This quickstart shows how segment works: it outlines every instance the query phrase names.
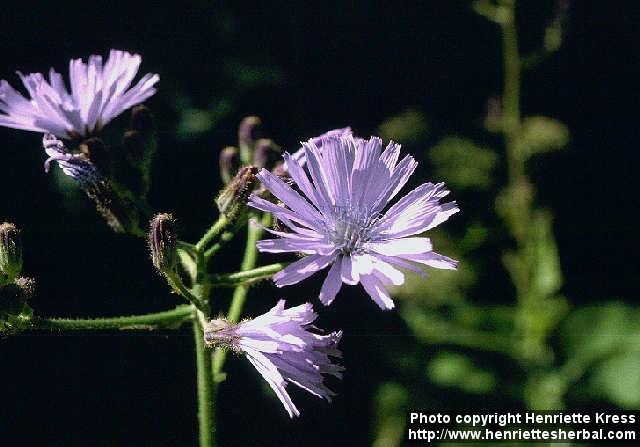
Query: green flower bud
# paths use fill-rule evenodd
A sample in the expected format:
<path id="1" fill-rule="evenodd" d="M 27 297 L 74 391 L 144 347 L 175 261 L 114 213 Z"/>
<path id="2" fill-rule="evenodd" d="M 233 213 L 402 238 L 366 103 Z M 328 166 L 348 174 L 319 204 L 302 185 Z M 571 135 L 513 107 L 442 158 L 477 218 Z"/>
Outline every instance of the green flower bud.
<path id="1" fill-rule="evenodd" d="M 256 176 L 258 170 L 255 166 L 241 168 L 233 179 L 221 192 L 216 201 L 219 211 L 228 218 L 235 218 L 239 213 L 245 209 L 249 196 L 258 183 Z"/>
<path id="2" fill-rule="evenodd" d="M 166 272 L 174 270 L 178 260 L 177 247 L 177 239 L 176 222 L 171 214 L 163 213 L 157 215 L 151 220 L 148 240 L 153 264 L 161 272 Z"/>
<path id="3" fill-rule="evenodd" d="M 0 225 L 0 284 L 2 281 L 2 273 L 6 282 L 11 282 L 19 275 L 22 269 L 23 260 L 22 255 L 22 245 L 19 231 L 14 224 L 5 222 Z"/>

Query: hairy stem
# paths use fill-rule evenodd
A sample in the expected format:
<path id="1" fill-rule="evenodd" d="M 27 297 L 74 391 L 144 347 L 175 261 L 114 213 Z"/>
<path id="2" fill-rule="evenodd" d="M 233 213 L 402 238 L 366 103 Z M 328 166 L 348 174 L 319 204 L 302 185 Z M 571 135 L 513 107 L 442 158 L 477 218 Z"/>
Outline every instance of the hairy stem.
<path id="1" fill-rule="evenodd" d="M 263 266 L 249 270 L 226 274 L 220 274 L 212 276 L 212 287 L 234 287 L 240 285 L 249 285 L 257 281 L 267 278 L 269 278 L 284 268 L 289 263 L 277 263 Z"/>
<path id="2" fill-rule="evenodd" d="M 198 297 L 193 294 L 183 283 L 179 276 L 174 272 L 165 272 L 165 274 L 169 283 L 175 291 L 188 301 L 199 310 L 203 312 L 205 315 L 209 315 L 210 311 L 208 303 L 205 302 Z"/>
<path id="3" fill-rule="evenodd" d="M 241 266 L 241 272 L 245 272 L 255 268 L 257 257 L 256 243 L 260 238 L 263 232 L 263 227 L 270 225 L 270 214 L 263 214 L 261 221 L 261 226 L 249 224 L 247 228 L 247 238 L 243 260 Z M 226 316 L 227 320 L 233 323 L 237 322 L 240 318 L 249 288 L 248 284 L 241 284 L 236 286 L 233 294 L 232 301 Z M 222 370 L 226 359 L 226 351 L 217 348 L 213 356 L 213 372 L 215 380 L 220 381 L 223 376 Z"/>
<path id="4" fill-rule="evenodd" d="M 221 214 L 218 219 L 201 238 L 196 245 L 197 250 L 200 251 L 204 250 L 206 246 L 220 234 L 231 223 L 225 216 Z"/>
<path id="5" fill-rule="evenodd" d="M 210 447 L 215 445 L 216 440 L 214 403 L 215 401 L 215 389 L 216 385 L 213 379 L 212 370 L 211 355 L 206 349 L 203 336 L 203 330 L 198 317 L 194 312 L 193 319 L 193 328 L 196 356 L 197 378 L 198 411 L 199 433 L 199 443 L 200 447 Z"/>
<path id="6" fill-rule="evenodd" d="M 192 317 L 192 307 L 188 305 L 181 305 L 172 310 L 148 314 L 102 318 L 88 319 L 58 318 L 35 318 L 32 323 L 32 330 L 66 331 L 83 330 L 143 330 L 166 329 L 176 329 Z"/>

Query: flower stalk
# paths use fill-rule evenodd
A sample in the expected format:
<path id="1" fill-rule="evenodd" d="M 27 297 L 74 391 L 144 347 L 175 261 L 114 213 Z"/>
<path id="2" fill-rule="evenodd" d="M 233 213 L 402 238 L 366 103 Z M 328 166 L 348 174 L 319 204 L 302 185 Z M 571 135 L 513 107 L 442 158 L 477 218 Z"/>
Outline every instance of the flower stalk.
<path id="1" fill-rule="evenodd" d="M 147 330 L 170 329 L 177 329 L 184 323 L 192 318 L 193 308 L 188 305 L 181 305 L 172 310 L 146 314 L 103 318 L 85 319 L 63 318 L 33 318 L 31 325 L 31 330 L 56 332 L 63 331 L 81 331 L 104 330 Z"/>

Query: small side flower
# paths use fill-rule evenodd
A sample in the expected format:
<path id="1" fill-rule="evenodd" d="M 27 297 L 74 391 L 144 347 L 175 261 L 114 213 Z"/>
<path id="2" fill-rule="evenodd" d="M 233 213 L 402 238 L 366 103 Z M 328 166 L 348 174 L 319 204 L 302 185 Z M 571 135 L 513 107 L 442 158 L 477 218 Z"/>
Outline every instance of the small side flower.
<path id="1" fill-rule="evenodd" d="M 133 87 L 131 84 L 138 71 L 142 59 L 140 55 L 112 49 L 104 65 L 101 55 L 91 55 L 86 63 L 81 59 L 72 59 L 69 63 L 69 79 L 71 90 L 67 90 L 62 75 L 51 68 L 48 81 L 42 73 L 18 74 L 31 99 L 26 98 L 5 80 L 0 80 L 0 126 L 53 134 L 61 138 L 80 139 L 100 130 L 106 124 L 124 111 L 143 102 L 157 91 L 154 86 L 159 80 L 159 75 L 150 73 L 145 75 Z"/>
<path id="2" fill-rule="evenodd" d="M 292 383 L 319 397 L 330 401 L 334 394 L 324 383 L 325 376 L 330 375 L 341 379 L 343 367 L 332 362 L 330 357 L 341 358 L 341 351 L 336 347 L 342 335 L 342 331 L 321 335 L 312 324 L 317 317 L 310 303 L 285 309 L 285 300 L 280 300 L 270 311 L 254 319 L 232 324 L 223 319 L 212 320 L 205 328 L 204 339 L 207 346 L 227 348 L 245 355 L 274 391 L 291 418 L 301 414 L 292 401 L 286 389 L 287 383 Z"/>

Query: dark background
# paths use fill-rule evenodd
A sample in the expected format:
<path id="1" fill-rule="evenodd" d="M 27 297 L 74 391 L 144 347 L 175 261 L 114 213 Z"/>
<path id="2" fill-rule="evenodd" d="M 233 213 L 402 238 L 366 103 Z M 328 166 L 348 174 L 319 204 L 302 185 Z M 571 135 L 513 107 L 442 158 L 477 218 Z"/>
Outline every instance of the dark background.
<path id="1" fill-rule="evenodd" d="M 372 134 L 383 119 L 412 106 L 428 115 L 434 137 L 452 133 L 486 139 L 482 126 L 487 97 L 501 90 L 500 42 L 497 27 L 473 13 L 467 1 L 320 3 L 272 2 L 259 3 L 207 2 L 153 6 L 137 2 L 74 5 L 60 1 L 29 7 L 23 3 L 6 5 L 0 21 L 0 77 L 18 86 L 14 70 L 44 72 L 52 65 L 66 74 L 67 60 L 119 48 L 143 54 L 142 72 L 160 72 L 159 92 L 147 103 L 158 116 L 161 134 L 150 199 L 155 209 L 173 212 L 180 220 L 183 239 L 194 241 L 216 216 L 212 201 L 218 187 L 217 150 L 236 141 L 236 125 L 245 114 L 262 115 L 270 135 L 288 150 L 296 150 L 297 142 L 332 128 L 351 125 L 359 135 Z M 524 77 L 523 108 L 527 114 L 545 114 L 567 123 L 572 135 L 569 149 L 549 156 L 531 166 L 539 188 L 539 201 L 553 211 L 567 294 L 575 304 L 616 297 L 633 303 L 637 289 L 636 235 L 638 136 L 638 7 L 632 2 L 575 2 L 571 5 L 567 37 L 560 51 Z M 175 334 L 82 334 L 50 336 L 29 333 L 0 341 L 0 442 L 9 445 L 195 445 L 196 433 L 195 375 L 190 328 Z M 24 230 L 25 274 L 38 279 L 38 293 L 31 303 L 38 315 L 83 316 L 115 315 L 167 309 L 179 302 L 153 270 L 143 240 L 111 234 L 81 194 L 65 198 L 51 176 L 43 173 L 39 134 L 0 128 L 0 220 L 12 220 Z M 407 330 L 394 312 L 380 313 L 358 288 L 347 288 L 329 311 L 322 310 L 321 327 L 344 328 L 345 379 L 332 385 L 340 393 L 331 405 L 297 391 L 292 392 L 303 417 L 291 421 L 246 361 L 232 358 L 227 366 L 232 378 L 222 386 L 218 414 L 222 445 L 367 445 L 370 441 L 373 408 L 371 398 L 377 384 L 391 374 L 381 362 L 386 339 L 381 335 L 408 336 Z M 230 106 L 213 128 L 194 139 L 178 140 L 175 136 L 180 104 L 207 109 L 224 99 Z M 517 12 L 523 52 L 537 47 L 553 1 L 522 2 Z M 267 309 L 279 295 L 298 303 L 312 298 L 320 286 L 317 279 L 300 288 L 277 290 L 266 283 L 253 291 L 247 312 L 254 315 Z M 237 67 L 266 67 L 275 75 L 272 81 L 242 81 Z M 475 404 L 453 399 L 449 404 L 453 409 Z M 120 118 L 111 126 L 123 129 L 127 118 Z M 237 257 L 231 249 L 222 269 Z M 498 409 L 503 401 L 483 403 Z M 224 303 L 229 293 L 216 297 Z"/>

